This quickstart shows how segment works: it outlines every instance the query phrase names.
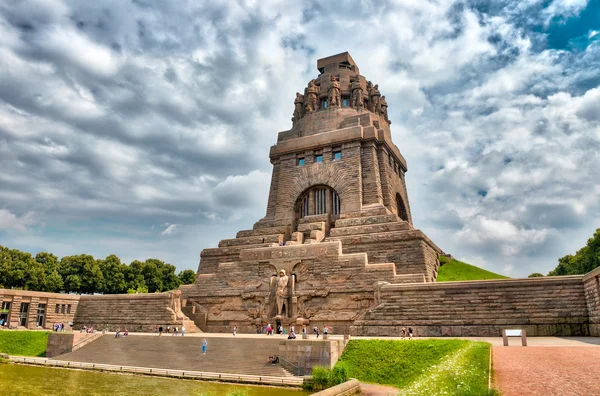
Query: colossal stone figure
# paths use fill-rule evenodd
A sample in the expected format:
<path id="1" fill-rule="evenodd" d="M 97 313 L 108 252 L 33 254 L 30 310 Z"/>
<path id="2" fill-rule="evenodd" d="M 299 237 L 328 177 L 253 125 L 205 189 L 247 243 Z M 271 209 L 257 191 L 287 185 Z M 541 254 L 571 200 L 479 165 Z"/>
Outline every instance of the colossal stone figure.
<path id="1" fill-rule="evenodd" d="M 373 86 L 369 92 L 370 104 L 370 109 L 372 112 L 379 113 L 379 105 L 380 97 L 381 95 L 379 89 L 378 91 L 378 86 L 377 84 Z"/>
<path id="2" fill-rule="evenodd" d="M 166 310 L 170 311 L 173 316 L 173 320 L 178 320 L 183 319 L 184 315 L 181 309 L 181 302 L 180 298 L 182 293 L 181 290 L 176 290 L 169 293 L 169 306 Z"/>
<path id="3" fill-rule="evenodd" d="M 360 81 L 359 75 L 356 75 L 351 81 L 350 87 L 352 94 L 352 107 L 354 107 L 358 110 L 361 110 L 364 106 L 363 90 Z"/>
<path id="4" fill-rule="evenodd" d="M 340 86 L 339 77 L 335 77 L 334 75 L 330 75 L 330 82 L 328 92 L 328 107 L 340 107 L 341 103 L 341 93 Z"/>
<path id="5" fill-rule="evenodd" d="M 276 300 L 277 304 L 277 314 L 279 317 L 282 313 L 283 306 L 285 305 L 286 309 L 286 313 L 287 313 L 289 317 L 289 308 L 287 300 L 288 294 L 288 287 L 289 277 L 286 275 L 285 270 L 281 269 L 279 272 L 279 276 L 277 280 Z"/>
<path id="6" fill-rule="evenodd" d="M 296 98 L 294 102 L 295 107 L 293 116 L 292 120 L 294 124 L 295 123 L 301 119 L 303 115 L 304 105 L 304 95 L 301 94 L 297 92 L 296 94 Z"/>
<path id="7" fill-rule="evenodd" d="M 391 121 L 389 121 L 387 109 L 388 107 L 387 100 L 386 102 L 385 96 L 381 96 L 379 103 L 379 107 L 378 112 L 381 116 L 383 116 L 386 121 L 390 124 L 391 124 Z"/>
<path id="8" fill-rule="evenodd" d="M 318 110 L 318 99 L 319 89 L 315 84 L 315 80 L 311 80 L 308 85 L 306 92 L 306 113 L 312 112 Z"/>

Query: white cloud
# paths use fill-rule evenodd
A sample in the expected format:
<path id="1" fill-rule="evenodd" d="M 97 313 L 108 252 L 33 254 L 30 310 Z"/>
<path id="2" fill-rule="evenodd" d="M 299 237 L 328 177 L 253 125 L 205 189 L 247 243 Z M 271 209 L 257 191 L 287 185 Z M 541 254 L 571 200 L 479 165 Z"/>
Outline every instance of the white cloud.
<path id="1" fill-rule="evenodd" d="M 6 209 L 0 209 L 0 230 L 9 230 L 26 231 L 28 227 L 37 223 L 38 221 L 34 212 L 28 212 L 19 217 L 10 211 Z"/>
<path id="2" fill-rule="evenodd" d="M 178 224 L 171 224 L 167 226 L 166 229 L 161 232 L 161 235 L 164 236 L 172 235 L 179 226 Z"/>

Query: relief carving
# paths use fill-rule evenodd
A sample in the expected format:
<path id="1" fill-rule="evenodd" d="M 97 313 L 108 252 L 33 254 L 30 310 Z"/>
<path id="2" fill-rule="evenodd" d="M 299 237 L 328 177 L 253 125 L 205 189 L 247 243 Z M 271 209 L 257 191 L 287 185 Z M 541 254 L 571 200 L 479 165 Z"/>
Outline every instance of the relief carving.
<path id="1" fill-rule="evenodd" d="M 341 107 L 341 93 L 339 77 L 331 75 L 330 80 L 328 91 L 328 107 Z"/>
<path id="2" fill-rule="evenodd" d="M 296 98 L 294 102 L 294 112 L 292 120 L 294 124 L 297 122 L 302 118 L 304 110 L 304 95 L 301 94 L 297 92 L 296 94 Z"/>
<path id="3" fill-rule="evenodd" d="M 364 103 L 363 90 L 360 81 L 359 74 L 350 79 L 350 86 L 352 98 L 352 106 L 358 110 L 364 109 Z"/>
<path id="4" fill-rule="evenodd" d="M 305 114 L 318 110 L 318 100 L 319 88 L 315 84 L 315 80 L 311 80 L 308 85 L 305 96 L 306 100 L 305 105 Z"/>

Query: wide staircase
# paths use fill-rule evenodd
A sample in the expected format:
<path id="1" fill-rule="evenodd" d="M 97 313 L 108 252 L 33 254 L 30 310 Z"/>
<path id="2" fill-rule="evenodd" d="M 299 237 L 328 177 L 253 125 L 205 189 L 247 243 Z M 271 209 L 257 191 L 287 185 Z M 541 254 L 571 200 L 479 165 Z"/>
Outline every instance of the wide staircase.
<path id="1" fill-rule="evenodd" d="M 278 364 L 274 365 L 267 363 L 268 355 L 278 355 L 280 339 L 274 337 L 261 339 L 253 338 L 207 337 L 208 346 L 206 355 L 202 354 L 201 346 L 203 341 L 203 337 L 187 337 L 167 335 L 160 336 L 138 335 L 116 338 L 112 335 L 104 335 L 95 341 L 88 344 L 75 351 L 56 357 L 57 360 L 155 368 L 224 373 L 284 377 L 293 376 Z"/>

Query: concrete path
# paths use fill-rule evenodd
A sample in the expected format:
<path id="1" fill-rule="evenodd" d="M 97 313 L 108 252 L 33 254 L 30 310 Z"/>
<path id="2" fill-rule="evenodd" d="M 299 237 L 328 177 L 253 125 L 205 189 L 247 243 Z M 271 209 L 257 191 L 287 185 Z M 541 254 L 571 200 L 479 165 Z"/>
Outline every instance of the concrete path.
<path id="1" fill-rule="evenodd" d="M 580 344 L 576 346 L 565 346 L 509 347 L 493 346 L 494 383 L 504 396 L 546 396 L 559 395 L 563 396 L 578 395 L 600 395 L 600 348 L 596 346 L 584 346 Z"/>
<path id="2" fill-rule="evenodd" d="M 399 390 L 391 386 L 372 384 L 362 383 L 361 381 L 360 386 L 362 391 L 361 395 L 366 396 L 395 396 L 398 394 Z"/>

